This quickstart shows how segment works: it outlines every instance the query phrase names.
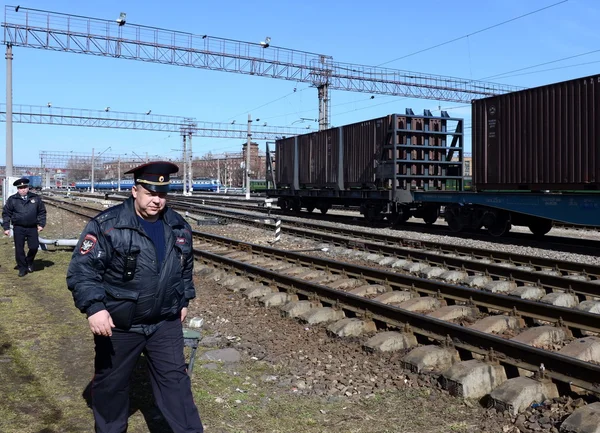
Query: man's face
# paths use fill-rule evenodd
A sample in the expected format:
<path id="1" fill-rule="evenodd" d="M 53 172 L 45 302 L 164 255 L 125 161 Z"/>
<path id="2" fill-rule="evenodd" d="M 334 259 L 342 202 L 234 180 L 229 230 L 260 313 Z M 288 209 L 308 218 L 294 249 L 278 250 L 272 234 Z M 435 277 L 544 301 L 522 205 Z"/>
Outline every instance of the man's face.
<path id="1" fill-rule="evenodd" d="M 21 186 L 23 187 L 18 187 L 18 193 L 21 195 L 19 196 L 23 196 L 27 195 L 29 188 L 28 186 Z"/>
<path id="2" fill-rule="evenodd" d="M 149 191 L 139 184 L 132 187 L 132 194 L 134 198 L 134 203 L 136 214 L 147 220 L 153 221 L 157 219 L 160 212 L 165 208 L 167 193 L 161 193 Z"/>

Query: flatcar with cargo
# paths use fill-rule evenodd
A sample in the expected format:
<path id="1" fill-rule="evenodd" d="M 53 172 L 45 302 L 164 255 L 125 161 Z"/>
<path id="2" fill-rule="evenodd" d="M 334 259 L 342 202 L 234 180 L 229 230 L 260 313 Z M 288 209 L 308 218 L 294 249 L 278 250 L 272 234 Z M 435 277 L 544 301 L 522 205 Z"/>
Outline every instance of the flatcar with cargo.
<path id="1" fill-rule="evenodd" d="M 442 209 L 449 227 L 454 231 L 485 228 L 494 236 L 504 235 L 515 225 L 528 226 L 535 235 L 543 235 L 551 229 L 553 221 L 593 226 L 600 226 L 600 194 L 596 193 L 600 185 L 600 75 L 597 75 L 472 101 L 472 130 L 473 176 L 465 192 L 463 167 L 464 121 L 443 111 L 436 117 L 426 110 L 419 116 L 410 111 L 276 141 L 274 184 L 266 193 L 283 209 L 327 212 L 334 205 L 357 206 L 368 221 L 388 220 L 395 225 L 415 216 L 430 224 L 436 221 Z"/>

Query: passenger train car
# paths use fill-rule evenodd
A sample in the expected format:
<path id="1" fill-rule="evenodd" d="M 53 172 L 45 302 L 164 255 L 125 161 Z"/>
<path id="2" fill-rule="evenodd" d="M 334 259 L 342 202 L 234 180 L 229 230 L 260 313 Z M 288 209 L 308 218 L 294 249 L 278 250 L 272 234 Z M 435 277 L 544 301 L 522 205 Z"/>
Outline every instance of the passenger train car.
<path id="1" fill-rule="evenodd" d="M 267 190 L 267 197 L 276 198 L 279 207 L 297 212 L 318 209 L 324 214 L 333 206 L 358 206 L 367 221 L 389 220 L 392 224 L 401 223 L 412 217 L 422 218 L 428 224 L 435 223 L 442 210 L 449 228 L 454 231 L 485 228 L 492 236 L 502 236 L 514 225 L 527 226 L 536 235 L 543 235 L 550 230 L 554 221 L 600 227 L 600 110 L 591 109 L 600 106 L 600 74 L 472 101 L 472 130 L 473 178 L 465 179 L 463 171 L 463 119 L 452 118 L 444 111 L 437 117 L 426 109 L 421 116 L 410 111 L 303 135 L 276 140 L 274 173 L 267 173 L 275 179 L 276 188 Z"/>
<path id="2" fill-rule="evenodd" d="M 193 180 L 192 185 L 193 191 L 205 191 L 216 192 L 222 185 L 218 179 L 208 178 L 199 178 Z M 119 181 L 115 180 L 102 180 L 94 182 L 94 189 L 102 191 L 115 191 L 119 189 Z M 171 179 L 170 191 L 183 191 L 183 179 Z M 91 190 L 91 181 L 87 180 L 83 180 L 81 181 L 75 182 L 75 189 L 82 190 Z M 125 190 L 130 189 L 134 184 L 133 179 L 122 179 L 120 182 L 120 189 Z"/>

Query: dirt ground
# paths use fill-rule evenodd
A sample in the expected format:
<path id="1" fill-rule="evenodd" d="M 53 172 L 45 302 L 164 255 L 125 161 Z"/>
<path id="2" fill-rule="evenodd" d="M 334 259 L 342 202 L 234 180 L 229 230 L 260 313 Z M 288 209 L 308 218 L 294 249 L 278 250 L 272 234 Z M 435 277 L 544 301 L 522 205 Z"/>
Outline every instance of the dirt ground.
<path id="1" fill-rule="evenodd" d="M 268 310 L 246 300 L 239 294 L 229 292 L 210 279 L 196 275 L 197 298 L 191 303 L 189 317 L 202 317 L 204 321 L 202 346 L 197 355 L 192 383 L 194 395 L 208 433 L 319 432 L 489 432 L 526 432 L 526 416 L 515 418 L 486 409 L 477 402 L 453 398 L 440 389 L 435 378 L 413 376 L 399 367 L 399 353 L 381 357 L 363 352 L 359 341 L 347 341 L 331 337 L 320 327 L 308 327 L 294 320 L 282 318 L 276 310 Z M 93 419 L 89 404 L 88 388 L 92 377 L 93 357 L 92 338 L 85 319 L 75 308 L 65 284 L 65 273 L 72 253 L 67 248 L 39 252 L 35 262 L 36 272 L 19 279 L 15 270 L 12 239 L 1 237 L 0 242 L 0 400 L 0 433 L 21 433 L 93 432 Z M 134 373 L 129 432 L 167 433 L 171 431 L 154 405 L 143 358 Z M 42 236 L 49 239 L 77 237 L 86 222 L 49 206 L 49 224 Z M 234 348 L 241 356 L 241 361 L 233 363 L 202 361 L 203 353 L 219 348 Z M 535 431 L 557 431 L 552 427 Z"/>

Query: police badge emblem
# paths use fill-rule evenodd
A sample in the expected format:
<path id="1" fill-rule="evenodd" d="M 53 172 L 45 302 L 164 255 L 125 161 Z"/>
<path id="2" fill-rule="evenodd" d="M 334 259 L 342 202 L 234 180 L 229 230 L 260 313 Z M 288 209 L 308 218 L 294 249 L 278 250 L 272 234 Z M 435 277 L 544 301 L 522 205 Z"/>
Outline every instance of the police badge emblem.
<path id="1" fill-rule="evenodd" d="M 35 203 L 36 201 L 33 197 L 31 200 L 31 203 Z"/>
<path id="2" fill-rule="evenodd" d="M 80 249 L 80 254 L 84 255 L 88 253 L 93 249 L 97 242 L 97 238 L 91 234 L 87 234 L 81 244 Z"/>

